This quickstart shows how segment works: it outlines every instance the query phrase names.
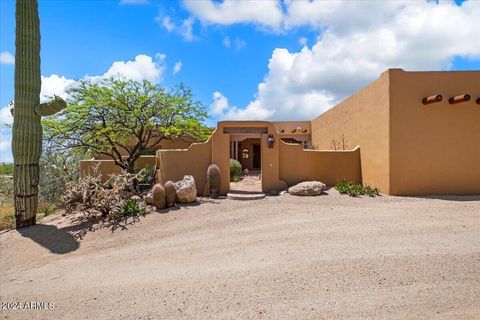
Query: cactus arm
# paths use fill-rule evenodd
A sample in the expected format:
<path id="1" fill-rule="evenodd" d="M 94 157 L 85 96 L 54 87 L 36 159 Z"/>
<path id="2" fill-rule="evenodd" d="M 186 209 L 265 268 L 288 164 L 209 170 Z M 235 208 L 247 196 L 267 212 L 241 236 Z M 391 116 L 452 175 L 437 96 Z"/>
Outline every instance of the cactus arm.
<path id="1" fill-rule="evenodd" d="M 35 113 L 40 116 L 47 116 L 55 114 L 60 111 L 64 109 L 66 107 L 66 103 L 62 98 L 55 95 L 53 100 L 47 103 L 37 104 L 35 107 Z"/>

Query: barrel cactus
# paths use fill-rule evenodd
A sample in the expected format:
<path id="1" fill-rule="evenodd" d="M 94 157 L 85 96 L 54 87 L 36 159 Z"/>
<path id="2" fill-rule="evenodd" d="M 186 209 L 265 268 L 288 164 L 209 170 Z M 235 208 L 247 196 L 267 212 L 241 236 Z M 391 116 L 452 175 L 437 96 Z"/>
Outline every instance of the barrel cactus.
<path id="1" fill-rule="evenodd" d="M 164 187 L 159 183 L 158 183 L 153 186 L 152 191 L 153 205 L 158 209 L 164 209 L 166 206 L 166 195 Z"/>
<path id="2" fill-rule="evenodd" d="M 166 195 L 166 206 L 169 207 L 173 206 L 175 203 L 176 197 L 176 193 L 175 184 L 171 181 L 167 181 L 164 186 L 165 191 Z"/>
<path id="3" fill-rule="evenodd" d="M 219 167 L 215 164 L 212 164 L 208 167 L 207 172 L 207 183 L 209 187 L 211 197 L 215 199 L 218 195 L 220 191 L 220 171 Z"/>
<path id="4" fill-rule="evenodd" d="M 40 32 L 39 27 L 38 4 L 36 0 L 16 0 L 16 41 L 15 64 L 15 91 L 13 115 L 13 129 L 12 148 L 14 160 L 14 193 L 16 228 L 20 228 L 36 224 L 36 213 L 38 202 L 39 163 L 42 147 L 42 135 L 41 116 L 52 115 L 66 107 L 65 101 L 58 97 L 48 103 L 40 104 L 41 77 L 40 66 Z"/>

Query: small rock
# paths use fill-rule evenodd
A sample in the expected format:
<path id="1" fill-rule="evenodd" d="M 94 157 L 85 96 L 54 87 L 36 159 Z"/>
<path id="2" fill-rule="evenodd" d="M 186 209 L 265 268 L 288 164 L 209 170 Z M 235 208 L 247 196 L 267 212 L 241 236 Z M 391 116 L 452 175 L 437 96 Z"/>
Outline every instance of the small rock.
<path id="1" fill-rule="evenodd" d="M 326 186 L 324 183 L 317 181 L 305 181 L 307 182 L 302 182 L 289 188 L 288 192 L 293 195 L 306 196 L 313 196 L 321 194 L 324 190 L 325 190 Z"/>
<path id="2" fill-rule="evenodd" d="M 139 201 L 142 200 L 141 197 L 137 195 L 134 195 L 130 197 L 130 201 L 131 200 Z"/>
<path id="3" fill-rule="evenodd" d="M 177 196 L 178 202 L 183 203 L 189 203 L 193 202 L 197 200 L 197 191 L 194 178 L 190 175 L 185 175 L 183 179 L 175 183 L 175 187 L 177 192 Z"/>
<path id="4" fill-rule="evenodd" d="M 153 205 L 153 196 L 151 192 L 149 193 L 145 196 L 144 195 L 144 200 L 146 204 L 151 205 Z"/>

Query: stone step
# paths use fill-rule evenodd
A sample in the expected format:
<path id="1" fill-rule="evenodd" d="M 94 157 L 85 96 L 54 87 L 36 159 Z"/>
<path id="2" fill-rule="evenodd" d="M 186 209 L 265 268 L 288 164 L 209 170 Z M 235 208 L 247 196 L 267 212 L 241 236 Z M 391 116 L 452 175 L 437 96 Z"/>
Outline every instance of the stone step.
<path id="1" fill-rule="evenodd" d="M 226 194 L 228 199 L 237 200 L 257 200 L 265 198 L 265 194 L 264 193 L 252 192 L 244 192 L 240 193 L 234 192 L 230 192 Z"/>

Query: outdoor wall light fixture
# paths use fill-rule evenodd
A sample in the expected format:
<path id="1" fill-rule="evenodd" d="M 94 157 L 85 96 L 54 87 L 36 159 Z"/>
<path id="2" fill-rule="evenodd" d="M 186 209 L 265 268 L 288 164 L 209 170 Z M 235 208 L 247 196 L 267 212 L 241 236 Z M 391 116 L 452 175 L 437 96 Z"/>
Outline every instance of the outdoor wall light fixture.
<path id="1" fill-rule="evenodd" d="M 272 134 L 269 134 L 267 139 L 267 143 L 269 148 L 273 148 L 275 140 Z"/>
<path id="2" fill-rule="evenodd" d="M 461 95 L 460 95 L 453 97 L 450 98 L 449 101 L 450 104 L 455 104 L 463 102 L 466 102 L 470 100 L 471 98 L 472 97 L 468 94 L 463 94 Z"/>
<path id="3" fill-rule="evenodd" d="M 286 130 L 282 129 L 278 131 L 280 133 L 284 133 L 285 131 Z"/>
<path id="4" fill-rule="evenodd" d="M 423 98 L 422 101 L 423 104 L 426 105 L 434 103 L 441 102 L 443 98 L 442 95 L 436 94 L 438 95 L 433 95 Z"/>
<path id="5" fill-rule="evenodd" d="M 302 133 L 306 133 L 307 131 L 307 129 L 302 129 Z"/>
<path id="6" fill-rule="evenodd" d="M 295 133 L 296 131 L 296 129 L 291 129 L 291 133 Z"/>
<path id="7" fill-rule="evenodd" d="M 476 100 L 476 104 L 479 104 L 480 106 L 480 98 L 479 96 Z"/>

